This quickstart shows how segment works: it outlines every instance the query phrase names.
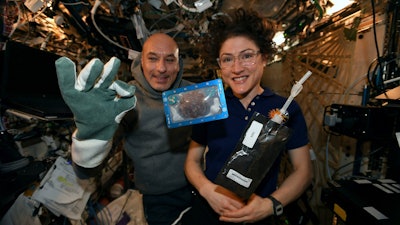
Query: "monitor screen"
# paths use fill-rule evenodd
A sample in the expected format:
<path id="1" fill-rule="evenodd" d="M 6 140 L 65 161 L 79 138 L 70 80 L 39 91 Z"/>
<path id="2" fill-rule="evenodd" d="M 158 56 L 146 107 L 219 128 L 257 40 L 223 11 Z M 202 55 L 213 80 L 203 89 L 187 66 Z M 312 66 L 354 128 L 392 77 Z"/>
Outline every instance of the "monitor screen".
<path id="1" fill-rule="evenodd" d="M 58 84 L 55 62 L 60 56 L 56 54 L 31 47 L 15 41 L 7 41 L 5 49 L 3 53 L 3 62 L 0 85 L 0 96 L 1 104 L 5 107 L 48 119 L 52 118 L 56 119 L 61 118 L 71 118 L 72 114 L 70 110 L 63 100 Z"/>

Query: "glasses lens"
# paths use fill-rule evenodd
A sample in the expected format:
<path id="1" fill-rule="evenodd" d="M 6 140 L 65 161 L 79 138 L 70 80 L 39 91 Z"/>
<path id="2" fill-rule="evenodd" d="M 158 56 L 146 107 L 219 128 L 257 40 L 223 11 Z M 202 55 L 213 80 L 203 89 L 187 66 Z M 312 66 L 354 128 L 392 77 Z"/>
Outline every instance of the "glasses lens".
<path id="1" fill-rule="evenodd" d="M 241 53 L 236 57 L 232 55 L 224 55 L 222 56 L 218 59 L 217 60 L 221 68 L 229 68 L 233 66 L 236 58 L 237 58 L 238 62 L 243 66 L 249 66 L 255 64 L 256 58 L 260 51 L 248 50 Z"/>
<path id="2" fill-rule="evenodd" d="M 239 56 L 239 63 L 240 61 L 242 66 L 246 66 L 253 65 L 255 63 L 256 57 L 258 53 L 259 52 L 252 51 L 248 51 L 241 53 Z"/>
<path id="3" fill-rule="evenodd" d="M 224 68 L 232 66 L 234 62 L 234 56 L 228 55 L 224 55 L 219 59 L 220 65 L 223 69 Z"/>

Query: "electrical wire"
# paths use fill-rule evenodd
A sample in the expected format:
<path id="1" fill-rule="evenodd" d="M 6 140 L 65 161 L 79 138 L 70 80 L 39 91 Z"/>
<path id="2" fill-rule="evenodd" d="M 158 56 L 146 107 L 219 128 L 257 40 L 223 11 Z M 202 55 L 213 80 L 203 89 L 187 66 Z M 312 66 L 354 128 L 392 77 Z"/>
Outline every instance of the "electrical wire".
<path id="1" fill-rule="evenodd" d="M 118 43 L 109 38 L 106 34 L 105 35 L 97 24 L 95 19 L 95 15 L 99 6 L 102 4 L 101 0 L 96 0 L 94 5 L 93 6 L 91 10 L 91 17 L 93 24 L 96 29 L 107 41 L 116 46 L 127 51 L 128 52 L 132 51 L 132 49 L 130 49 L 121 45 Z"/>
<path id="2" fill-rule="evenodd" d="M 372 11 L 373 23 L 374 41 L 376 50 L 377 58 L 369 65 L 368 72 L 368 83 L 378 94 L 383 92 L 386 95 L 385 89 L 388 88 L 387 84 L 398 81 L 400 80 L 400 77 L 396 77 L 391 79 L 387 79 L 390 77 L 386 77 L 387 73 L 388 73 L 393 62 L 396 64 L 397 57 L 393 58 L 389 56 L 380 57 L 380 52 L 377 41 L 376 27 L 375 10 L 375 5 L 374 0 L 371 0 Z M 397 19 L 395 15 L 392 19 L 394 24 Z M 389 42 L 392 43 L 392 37 L 389 37 Z M 392 36 L 392 34 L 389 35 Z"/>
<path id="3" fill-rule="evenodd" d="M 170 225 L 178 225 L 181 219 L 185 213 L 191 209 L 191 207 L 189 207 L 187 208 L 181 212 L 177 219 Z"/>
<path id="4" fill-rule="evenodd" d="M 335 170 L 332 176 L 335 178 L 340 170 L 348 166 L 349 165 L 353 164 L 355 162 L 361 161 L 362 159 L 363 158 L 355 160 L 354 160 L 345 164 L 341 166 Z M 380 147 L 376 149 L 371 152 L 367 155 L 365 155 L 369 157 L 377 153 L 383 149 L 383 147 Z"/>
<path id="5" fill-rule="evenodd" d="M 74 3 L 59 1 L 65 5 L 71 5 L 69 6 L 80 5 L 84 5 L 88 6 L 91 4 L 82 1 L 76 2 L 74 2 Z"/>
<path id="6" fill-rule="evenodd" d="M 368 82 L 372 89 L 378 89 L 378 91 L 381 91 L 382 87 L 380 83 L 382 83 L 382 68 L 381 64 L 382 58 L 381 60 L 380 52 L 377 39 L 376 22 L 375 1 L 371 0 L 372 16 L 373 22 L 372 24 L 375 48 L 377 57 L 370 65 L 368 69 Z M 375 67 L 372 69 L 372 66 L 376 63 Z M 372 74 L 371 71 L 371 69 L 372 70 Z"/>
<path id="7" fill-rule="evenodd" d="M 372 27 L 373 25 L 374 41 L 377 56 L 378 60 L 380 58 L 380 54 L 379 49 L 377 38 L 376 25 L 376 19 L 375 4 L 375 0 L 371 0 L 372 16 L 373 22 Z"/>
<path id="8" fill-rule="evenodd" d="M 339 102 L 343 102 L 344 97 L 348 95 L 351 90 L 355 90 L 353 89 L 355 85 L 356 85 L 360 82 L 366 79 L 368 83 L 368 74 L 369 73 L 365 74 L 359 77 L 350 84 L 346 89 L 339 100 Z"/>
<path id="9" fill-rule="evenodd" d="M 329 180 L 332 180 L 331 173 L 330 175 L 329 160 L 329 148 L 330 138 L 330 134 L 328 134 L 327 139 L 325 151 L 325 164 L 326 168 L 327 176 Z"/>
<path id="10" fill-rule="evenodd" d="M 160 22 L 164 20 L 165 20 L 170 17 L 174 17 L 176 14 L 176 12 L 172 12 L 172 13 L 167 14 L 161 17 L 150 26 L 149 29 L 150 33 L 152 31 L 154 26 L 158 24 Z"/>

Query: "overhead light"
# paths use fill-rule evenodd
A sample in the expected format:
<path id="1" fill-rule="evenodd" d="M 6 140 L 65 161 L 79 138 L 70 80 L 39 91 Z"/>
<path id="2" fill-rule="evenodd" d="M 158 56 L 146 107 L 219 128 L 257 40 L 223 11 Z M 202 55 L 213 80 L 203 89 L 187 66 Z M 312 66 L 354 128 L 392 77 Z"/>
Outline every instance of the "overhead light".
<path id="1" fill-rule="evenodd" d="M 327 7 L 326 10 L 326 15 L 332 15 L 337 12 L 345 8 L 351 4 L 355 2 L 356 1 L 348 0 L 330 0 L 330 2 L 332 5 L 331 7 Z"/>
<path id="2" fill-rule="evenodd" d="M 282 31 L 278 31 L 277 33 L 276 31 L 274 38 L 273 36 L 273 41 L 274 41 L 277 46 L 278 44 L 278 46 L 285 42 L 284 32 Z"/>

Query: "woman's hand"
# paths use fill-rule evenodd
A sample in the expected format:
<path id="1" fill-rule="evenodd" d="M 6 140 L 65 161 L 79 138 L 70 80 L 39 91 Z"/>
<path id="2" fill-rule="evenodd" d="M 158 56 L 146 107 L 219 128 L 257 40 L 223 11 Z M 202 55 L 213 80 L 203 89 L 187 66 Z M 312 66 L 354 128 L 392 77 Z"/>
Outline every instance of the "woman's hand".
<path id="1" fill-rule="evenodd" d="M 253 194 L 250 198 L 247 204 L 243 207 L 239 209 L 235 210 L 225 211 L 220 217 L 221 221 L 238 223 L 241 222 L 251 223 L 262 220 L 268 216 L 273 215 L 273 206 L 271 200 L 265 198 L 265 199 L 257 195 Z"/>
<path id="2" fill-rule="evenodd" d="M 235 211 L 243 207 L 244 207 L 244 203 L 221 193 L 216 191 L 216 190 L 219 186 L 213 183 L 209 183 L 209 184 L 203 186 L 201 190 L 199 190 L 201 195 L 205 198 L 214 211 L 220 215 L 222 215 L 227 212 Z"/>

